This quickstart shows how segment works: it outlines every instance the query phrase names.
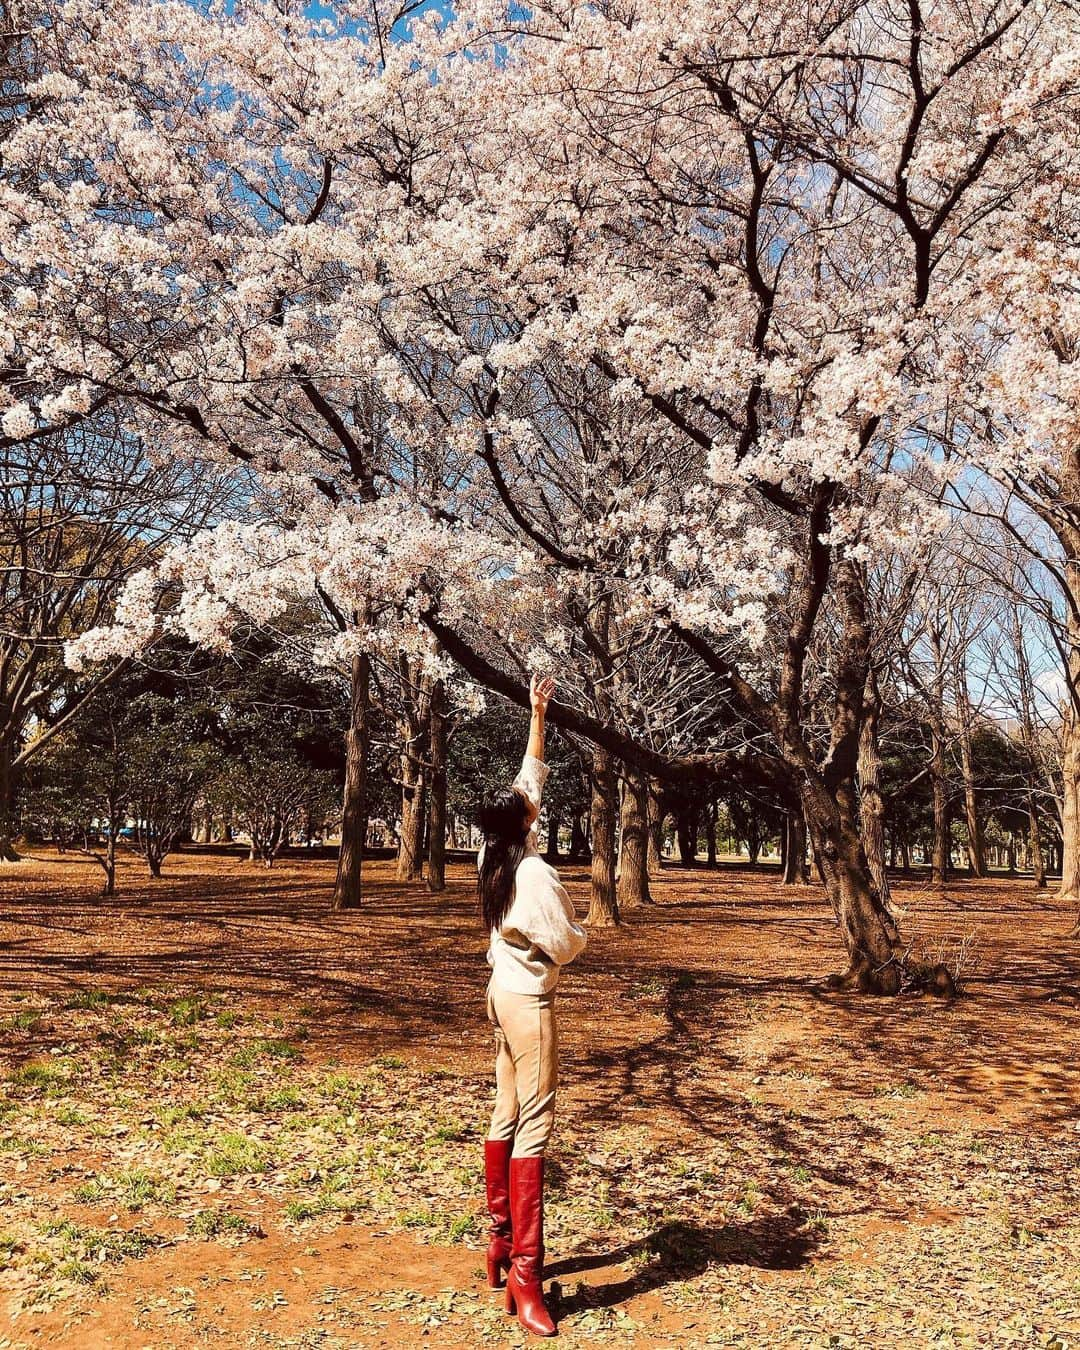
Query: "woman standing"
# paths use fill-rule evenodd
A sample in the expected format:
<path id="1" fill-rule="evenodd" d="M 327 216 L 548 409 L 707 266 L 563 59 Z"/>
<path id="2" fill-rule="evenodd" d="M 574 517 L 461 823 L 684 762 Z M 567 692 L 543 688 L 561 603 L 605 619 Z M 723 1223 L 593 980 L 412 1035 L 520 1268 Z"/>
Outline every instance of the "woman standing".
<path id="1" fill-rule="evenodd" d="M 491 940 L 487 958 L 492 970 L 487 993 L 487 1012 L 494 1029 L 496 1048 L 496 1098 L 484 1155 L 490 1230 L 487 1265 L 490 1286 L 499 1288 L 506 1270 L 507 1307 L 528 1331 L 548 1337 L 557 1331 L 542 1297 L 544 1151 L 553 1126 L 558 1064 L 554 998 L 561 968 L 576 958 L 586 946 L 586 932 L 576 923 L 573 906 L 555 871 L 540 857 L 534 827 L 548 770 L 544 762 L 544 719 L 555 687 L 552 680 L 532 678 L 530 690 L 531 718 L 528 744 L 520 772 L 511 787 L 491 793 L 482 803 L 478 822 L 485 838 L 478 859 L 480 909 Z"/>

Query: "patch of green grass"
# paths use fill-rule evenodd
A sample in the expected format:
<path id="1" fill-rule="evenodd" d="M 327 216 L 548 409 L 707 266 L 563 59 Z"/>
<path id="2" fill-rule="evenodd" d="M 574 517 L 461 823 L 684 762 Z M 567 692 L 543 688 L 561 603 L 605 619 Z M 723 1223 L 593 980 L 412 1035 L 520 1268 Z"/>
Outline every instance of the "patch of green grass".
<path id="1" fill-rule="evenodd" d="M 115 996 L 109 994 L 99 990 L 83 990 L 69 997 L 64 1006 L 66 1010 L 100 1010 L 115 1001 Z"/>
<path id="2" fill-rule="evenodd" d="M 153 1175 L 141 1169 L 132 1169 L 115 1174 L 111 1179 L 121 1202 L 130 1212 L 137 1212 L 147 1204 L 156 1204 L 167 1208 L 176 1202 L 176 1185 L 167 1179 Z"/>
<path id="3" fill-rule="evenodd" d="M 95 1177 L 80 1184 L 72 1190 L 72 1197 L 79 1204 L 96 1204 L 108 1194 L 108 1186 L 102 1177 Z"/>
<path id="4" fill-rule="evenodd" d="M 202 1021 L 208 1016 L 208 1011 L 205 1001 L 197 996 L 186 996 L 176 1000 L 169 1006 L 168 1013 L 174 1025 L 179 1026 L 190 1026 Z"/>
<path id="5" fill-rule="evenodd" d="M 255 1080 L 254 1074 L 238 1068 L 230 1068 L 219 1072 L 215 1077 L 218 1097 L 225 1102 L 233 1104 L 245 1104 L 251 1094 Z"/>
<path id="6" fill-rule="evenodd" d="M 421 1209 L 399 1214 L 399 1221 L 406 1229 L 423 1230 L 440 1242 L 456 1242 L 476 1231 L 476 1217 L 472 1214 L 461 1214 Z"/>
<path id="7" fill-rule="evenodd" d="M 215 1019 L 217 1026 L 225 1030 L 232 1030 L 241 1020 L 240 1014 L 233 1011 L 226 1010 L 218 1013 Z"/>
<path id="8" fill-rule="evenodd" d="M 24 1159 L 44 1157 L 48 1152 L 48 1147 L 34 1139 L 23 1138 L 13 1135 L 8 1135 L 0 1138 L 0 1152 L 13 1153 Z"/>
<path id="9" fill-rule="evenodd" d="M 754 1181 L 749 1181 L 745 1184 L 742 1197 L 738 1203 L 738 1207 L 743 1213 L 750 1215 L 755 1211 L 760 1195 L 760 1189 Z"/>
<path id="10" fill-rule="evenodd" d="M 186 1121 L 197 1120 L 206 1114 L 207 1107 L 202 1102 L 195 1102 L 159 1107 L 154 1112 L 155 1117 L 163 1127 L 169 1128 Z"/>
<path id="11" fill-rule="evenodd" d="M 306 1104 L 303 1095 L 297 1087 L 287 1086 L 276 1090 L 259 1099 L 257 1103 L 251 1103 L 257 1110 L 264 1111 L 302 1110 Z"/>
<path id="12" fill-rule="evenodd" d="M 398 1069 L 406 1067 L 406 1061 L 398 1056 L 390 1054 L 377 1057 L 374 1062 L 376 1066 L 382 1069 Z"/>
<path id="13" fill-rule="evenodd" d="M 53 1118 L 57 1124 L 65 1126 L 79 1126 L 87 1123 L 86 1117 L 75 1107 L 65 1104 L 56 1108 Z"/>
<path id="14" fill-rule="evenodd" d="M 101 1281 L 101 1273 L 99 1269 L 81 1258 L 73 1258 L 62 1263 L 55 1268 L 56 1275 L 63 1279 L 79 1284 L 87 1286 L 99 1285 Z"/>
<path id="15" fill-rule="evenodd" d="M 194 1237 L 211 1240 L 224 1236 L 247 1236 L 256 1230 L 251 1221 L 241 1215 L 222 1209 L 210 1209 L 200 1211 L 188 1219 L 187 1225 L 189 1233 Z"/>
<path id="16" fill-rule="evenodd" d="M 236 1052 L 231 1061 L 239 1067 L 250 1067 L 261 1059 L 269 1058 L 273 1059 L 294 1060 L 300 1056 L 300 1050 L 288 1040 L 264 1037 L 256 1039 Z"/>
<path id="17" fill-rule="evenodd" d="M 58 1096 L 70 1086 L 76 1074 L 76 1067 L 71 1060 L 58 1059 L 50 1062 L 32 1063 L 25 1064 L 14 1070 L 9 1076 L 9 1083 L 15 1087 L 20 1087 L 42 1092 L 46 1096 Z"/>
<path id="18" fill-rule="evenodd" d="M 285 1206 L 283 1212 L 287 1221 L 295 1223 L 305 1222 L 321 1216 L 335 1209 L 332 1199 L 324 1194 L 307 1199 L 290 1201 Z"/>
<path id="19" fill-rule="evenodd" d="M 456 1142 L 467 1138 L 470 1133 L 469 1127 L 461 1122 L 450 1122 L 434 1129 L 430 1136 L 431 1140 L 435 1142 Z"/>
<path id="20" fill-rule="evenodd" d="M 797 1182 L 805 1184 L 812 1180 L 812 1173 L 810 1169 L 804 1165 L 800 1164 L 793 1169 L 792 1174 L 793 1179 Z"/>
<path id="21" fill-rule="evenodd" d="M 255 1173 L 269 1170 L 270 1164 L 262 1147 L 247 1136 L 238 1134 L 224 1134 L 207 1158 L 207 1172 L 214 1177 L 228 1177 Z"/>
<path id="22" fill-rule="evenodd" d="M 178 1077 L 186 1074 L 191 1066 L 185 1058 L 169 1057 L 159 1062 L 159 1071 L 162 1076 L 169 1077 Z"/>
<path id="23" fill-rule="evenodd" d="M 193 1121 L 185 1121 L 160 1136 L 160 1143 L 164 1152 L 170 1155 L 187 1154 L 196 1154 L 204 1148 L 206 1140 L 206 1132 L 203 1126 Z"/>
<path id="24" fill-rule="evenodd" d="M 42 1230 L 46 1237 L 61 1239 L 61 1256 L 75 1262 L 91 1261 L 98 1264 L 109 1263 L 115 1264 L 130 1259 L 141 1259 L 155 1244 L 155 1239 L 143 1230 L 99 1229 L 80 1226 L 67 1220 L 46 1223 Z"/>
<path id="25" fill-rule="evenodd" d="M 355 1077 L 343 1071 L 335 1071 L 326 1075 L 319 1087 L 320 1093 L 342 1107 L 354 1106 L 365 1097 L 367 1092 L 366 1085 Z"/>
<path id="26" fill-rule="evenodd" d="M 32 1030 L 39 1022 L 41 1015 L 40 1009 L 29 1008 L 18 1011 L 7 1020 L 6 1027 L 11 1030 Z"/>

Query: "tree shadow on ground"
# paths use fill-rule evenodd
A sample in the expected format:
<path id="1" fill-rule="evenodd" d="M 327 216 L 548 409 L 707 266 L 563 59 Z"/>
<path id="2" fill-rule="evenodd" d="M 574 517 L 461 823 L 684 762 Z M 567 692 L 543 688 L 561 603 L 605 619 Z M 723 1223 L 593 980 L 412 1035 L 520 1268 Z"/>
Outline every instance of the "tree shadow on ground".
<path id="1" fill-rule="evenodd" d="M 795 1270 L 807 1265 L 821 1242 L 816 1230 L 807 1228 L 805 1215 L 795 1209 L 786 1213 L 768 1216 L 744 1226 L 728 1224 L 716 1226 L 677 1221 L 666 1223 L 646 1237 L 611 1250 L 580 1254 L 550 1263 L 544 1273 L 559 1285 L 559 1280 L 591 1270 L 604 1269 L 631 1261 L 644 1263 L 623 1278 L 592 1285 L 582 1283 L 572 1295 L 562 1294 L 561 1286 L 553 1288 L 558 1316 L 565 1316 L 592 1308 L 615 1306 L 638 1295 L 698 1276 L 714 1265 L 744 1265 L 773 1270 Z"/>

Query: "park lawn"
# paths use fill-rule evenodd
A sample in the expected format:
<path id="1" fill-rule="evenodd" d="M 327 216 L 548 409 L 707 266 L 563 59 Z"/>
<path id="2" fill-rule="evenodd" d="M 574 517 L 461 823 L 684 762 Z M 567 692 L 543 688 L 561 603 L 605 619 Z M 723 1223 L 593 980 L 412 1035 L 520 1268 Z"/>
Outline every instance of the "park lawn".
<path id="1" fill-rule="evenodd" d="M 195 851 L 172 859 L 156 884 L 125 862 L 118 900 L 100 900 L 98 874 L 79 858 L 40 853 L 1 874 L 0 1346 L 313 1347 L 521 1344 L 524 1339 L 481 1284 L 480 1146 L 490 1094 L 482 938 L 474 925 L 469 868 L 455 865 L 446 895 L 397 884 L 387 863 L 372 864 L 364 909 L 330 914 L 331 864 L 300 857 L 267 871 Z M 1072 917 L 1023 881 L 956 882 L 943 896 L 917 880 L 898 886 L 907 931 L 922 950 L 961 958 L 965 995 L 950 1004 L 915 995 L 882 1001 L 823 992 L 822 978 L 840 962 L 833 920 L 817 888 L 781 889 L 773 872 L 665 870 L 654 906 L 631 915 L 622 931 L 599 931 L 560 989 L 563 1079 L 548 1211 L 549 1270 L 559 1285 L 562 1344 L 650 1346 L 1080 1346 L 1080 1070 L 1080 946 L 1061 941 Z M 585 873 L 566 869 L 571 891 L 583 903 Z"/>

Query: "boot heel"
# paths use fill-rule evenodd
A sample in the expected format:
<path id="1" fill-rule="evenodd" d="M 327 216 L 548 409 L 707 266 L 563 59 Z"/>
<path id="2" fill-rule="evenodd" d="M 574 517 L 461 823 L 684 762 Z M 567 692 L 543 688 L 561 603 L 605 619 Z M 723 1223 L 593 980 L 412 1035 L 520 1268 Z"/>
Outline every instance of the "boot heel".
<path id="1" fill-rule="evenodd" d="M 491 1289 L 500 1289 L 504 1287 L 503 1272 L 505 1263 L 500 1259 L 494 1259 L 489 1258 L 487 1264 L 488 1284 Z"/>
<path id="2" fill-rule="evenodd" d="M 516 1311 L 516 1302 L 508 1280 L 506 1287 L 506 1291 L 505 1308 L 508 1315 L 515 1315 Z"/>

